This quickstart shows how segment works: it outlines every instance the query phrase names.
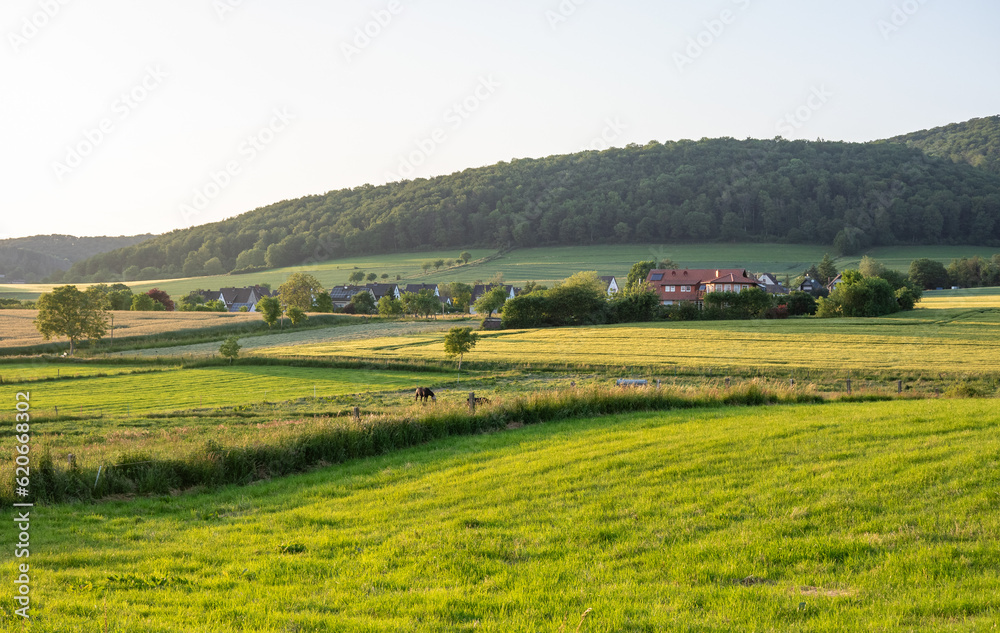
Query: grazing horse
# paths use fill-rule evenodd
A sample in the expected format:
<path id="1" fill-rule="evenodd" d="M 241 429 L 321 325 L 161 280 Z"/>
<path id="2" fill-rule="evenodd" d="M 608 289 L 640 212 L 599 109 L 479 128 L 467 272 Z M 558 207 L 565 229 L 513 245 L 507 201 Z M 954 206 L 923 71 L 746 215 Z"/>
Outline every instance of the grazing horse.
<path id="1" fill-rule="evenodd" d="M 419 400 L 425 403 L 429 397 L 432 402 L 436 402 L 436 398 L 432 390 L 428 388 L 424 387 L 417 387 L 415 394 L 415 401 Z"/>

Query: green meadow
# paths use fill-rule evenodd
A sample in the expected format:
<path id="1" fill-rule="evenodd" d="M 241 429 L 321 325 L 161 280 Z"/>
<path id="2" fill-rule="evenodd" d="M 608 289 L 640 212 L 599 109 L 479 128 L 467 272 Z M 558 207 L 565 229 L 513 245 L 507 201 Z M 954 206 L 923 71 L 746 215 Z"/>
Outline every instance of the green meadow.
<path id="1" fill-rule="evenodd" d="M 106 502 L 36 508 L 31 518 L 32 621 L 25 625 L 13 617 L 12 584 L 0 584 L 0 616 L 6 629 L 42 632 L 390 631 L 439 632 L 464 631 L 974 631 L 991 630 L 1000 617 L 1000 415 L 992 401 L 962 400 L 724 408 L 568 420 L 485 434 L 443 439 L 415 448 L 244 487 Z M 6 547 L 0 557 L 4 578 L 13 577 L 15 561 Z"/>

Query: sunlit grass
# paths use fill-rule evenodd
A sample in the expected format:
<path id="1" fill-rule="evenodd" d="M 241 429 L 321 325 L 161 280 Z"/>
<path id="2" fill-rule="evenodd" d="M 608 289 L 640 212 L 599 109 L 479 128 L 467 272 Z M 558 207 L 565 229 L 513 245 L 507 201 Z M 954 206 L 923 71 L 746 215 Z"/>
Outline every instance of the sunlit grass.
<path id="1" fill-rule="evenodd" d="M 436 631 L 558 631 L 565 617 L 571 629 L 589 607 L 582 631 L 989 631 L 1000 615 L 1000 445 L 997 410 L 991 401 L 921 401 L 689 411 L 548 423 L 514 431 L 437 441 L 431 445 L 245 488 L 176 497 L 38 509 L 32 533 L 34 633 L 101 630 L 106 611 L 111 631 Z M 0 584 L 0 606 L 6 626 L 21 627 L 12 616 L 12 584 Z M 15 567 L 11 552 L 3 551 L 0 568 L 9 579 Z"/>

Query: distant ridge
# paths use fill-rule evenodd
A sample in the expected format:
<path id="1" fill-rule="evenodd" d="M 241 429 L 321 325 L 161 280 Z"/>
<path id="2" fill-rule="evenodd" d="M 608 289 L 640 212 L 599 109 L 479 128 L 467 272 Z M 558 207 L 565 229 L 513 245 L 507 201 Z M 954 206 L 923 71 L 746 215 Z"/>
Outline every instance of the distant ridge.
<path id="1" fill-rule="evenodd" d="M 68 270 L 73 263 L 84 260 L 98 254 L 134 245 L 153 238 L 152 234 L 115 237 L 79 237 L 67 235 L 43 235 L 19 238 L 0 239 L 0 273 L 5 277 L 0 282 L 9 282 L 13 280 L 21 280 L 29 282 L 37 282 L 59 271 Z"/>
<path id="2" fill-rule="evenodd" d="M 903 143 L 921 150 L 930 155 L 949 159 L 987 170 L 995 174 L 1000 174 L 1000 115 L 974 119 L 961 123 L 956 123 L 891 138 L 889 141 Z"/>

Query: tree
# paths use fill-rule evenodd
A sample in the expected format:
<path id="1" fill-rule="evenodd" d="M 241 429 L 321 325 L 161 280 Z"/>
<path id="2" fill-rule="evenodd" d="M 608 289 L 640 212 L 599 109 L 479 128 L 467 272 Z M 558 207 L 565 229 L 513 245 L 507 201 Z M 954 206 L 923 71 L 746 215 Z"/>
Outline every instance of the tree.
<path id="1" fill-rule="evenodd" d="M 505 302 L 502 309 L 502 326 L 506 329 L 519 329 L 539 327 L 545 323 L 548 301 L 543 291 L 536 291 L 528 294 L 523 293 Z"/>
<path id="2" fill-rule="evenodd" d="M 461 366 L 464 354 L 472 350 L 475 346 L 479 337 L 477 333 L 473 332 L 472 328 L 466 327 L 456 327 L 449 330 L 445 338 L 445 353 L 450 357 L 459 356 L 458 369 L 458 382 L 460 382 L 460 376 Z"/>
<path id="3" fill-rule="evenodd" d="M 600 323 L 604 321 L 607 304 L 607 297 L 604 284 L 595 271 L 578 272 L 558 284 L 546 293 L 549 302 L 548 319 L 552 325 L 574 325 L 586 323 Z"/>
<path id="4" fill-rule="evenodd" d="M 82 338 L 90 340 L 99 339 L 107 332 L 107 313 L 104 297 L 98 292 L 82 292 L 72 285 L 55 287 L 50 293 L 43 294 L 37 301 L 38 316 L 33 322 L 45 340 L 49 340 L 54 336 L 64 336 L 70 339 L 70 355 L 74 354 L 76 342 Z"/>
<path id="5" fill-rule="evenodd" d="M 278 289 L 281 304 L 290 307 L 295 306 L 304 311 L 311 310 L 315 296 L 325 292 L 319 281 L 312 275 L 304 273 L 293 273 Z"/>
<path id="6" fill-rule="evenodd" d="M 794 291 L 788 296 L 787 303 L 788 312 L 789 316 L 810 315 L 816 314 L 817 308 L 817 303 L 815 298 L 808 293 L 800 291 Z"/>
<path id="7" fill-rule="evenodd" d="M 390 295 L 386 295 L 379 300 L 378 305 L 378 312 L 380 316 L 387 317 L 396 317 L 404 314 L 401 300 L 396 299 Z"/>
<path id="8" fill-rule="evenodd" d="M 277 323 L 282 314 L 282 308 L 281 303 L 277 297 L 264 297 L 259 300 L 257 304 L 257 309 L 261 314 L 264 322 L 270 327 Z"/>
<path id="9" fill-rule="evenodd" d="M 159 288 L 153 288 L 146 293 L 154 302 L 162 306 L 161 310 L 170 311 L 174 311 L 175 307 L 174 303 L 166 292 L 158 289 Z M 157 310 L 156 306 L 154 305 L 152 310 Z"/>
<path id="10" fill-rule="evenodd" d="M 90 287 L 87 292 L 93 292 L 100 295 L 107 309 L 121 311 L 130 309 L 133 294 L 130 288 L 124 284 L 120 283 L 116 283 L 110 286 L 102 283 Z"/>
<path id="11" fill-rule="evenodd" d="M 230 336 L 220 346 L 219 351 L 222 356 L 229 359 L 232 365 L 233 360 L 237 358 L 241 346 L 238 341 L 238 337 L 234 336 Z"/>
<path id="12" fill-rule="evenodd" d="M 384 282 L 389 279 L 389 275 L 386 273 L 384 273 L 380 275 L 380 277 L 383 281 Z"/>
<path id="13" fill-rule="evenodd" d="M 463 263 L 463 264 L 467 264 L 469 260 L 470 260 L 472 256 L 470 252 L 466 251 L 462 251 L 464 252 L 460 253 L 459 258 Z"/>
<path id="14" fill-rule="evenodd" d="M 351 303 L 356 314 L 373 314 L 376 310 L 376 304 L 372 295 L 369 291 L 365 290 L 357 293 L 352 297 Z"/>
<path id="15" fill-rule="evenodd" d="M 877 260 L 866 255 L 862 257 L 859 266 L 859 270 L 864 277 L 880 277 L 885 278 L 886 270 L 885 266 Z"/>
<path id="16" fill-rule="evenodd" d="M 911 282 L 918 287 L 926 289 L 944 288 L 950 286 L 948 272 L 943 263 L 926 258 L 923 258 L 912 261 L 908 272 L 908 276 Z"/>
<path id="17" fill-rule="evenodd" d="M 366 278 L 368 282 L 374 282 L 377 278 L 377 274 L 373 272 L 366 275 Z"/>
<path id="18" fill-rule="evenodd" d="M 832 260 L 828 254 L 825 254 L 823 259 L 817 268 L 817 280 L 825 285 L 830 283 L 838 274 L 838 271 Z"/>
<path id="19" fill-rule="evenodd" d="M 290 306 L 286 312 L 293 326 L 297 325 L 306 321 L 308 318 L 304 310 L 297 306 Z"/>
<path id="20" fill-rule="evenodd" d="M 475 302 L 474 306 L 477 313 L 486 315 L 486 319 L 492 317 L 493 313 L 500 310 L 509 296 L 509 292 L 504 286 L 500 285 L 494 287 L 483 295 Z"/>
<path id="21" fill-rule="evenodd" d="M 334 308 L 333 302 L 330 294 L 326 292 L 322 292 L 316 296 L 312 307 L 312 311 L 320 313 L 329 313 L 333 312 Z"/>
<path id="22" fill-rule="evenodd" d="M 439 270 L 440 268 L 444 266 L 445 262 L 444 259 L 439 259 L 434 261 L 433 266 L 435 270 Z"/>
<path id="23" fill-rule="evenodd" d="M 471 297 L 473 289 L 470 285 L 460 282 L 453 282 L 447 285 L 446 293 L 451 299 L 454 307 L 463 312 L 467 312 L 471 301 Z"/>
<path id="24" fill-rule="evenodd" d="M 660 302 L 658 293 L 644 280 L 640 280 L 632 284 L 628 284 L 623 288 L 608 301 L 609 314 L 611 322 L 623 323 L 652 321 L 655 316 Z"/>
<path id="25" fill-rule="evenodd" d="M 130 310 L 135 311 L 153 311 L 156 304 L 148 294 L 142 294 L 138 295 L 134 295 L 131 303 Z"/>
<path id="26" fill-rule="evenodd" d="M 228 312 L 226 305 L 222 300 L 218 299 L 209 301 L 204 304 L 205 308 L 211 311 L 216 312 Z"/>
<path id="27" fill-rule="evenodd" d="M 177 306 L 180 311 L 194 311 L 196 307 L 205 303 L 205 299 L 201 290 L 194 290 L 189 292 L 186 296 L 180 299 Z"/>
<path id="28" fill-rule="evenodd" d="M 221 261 L 218 257 L 213 257 L 205 262 L 204 269 L 204 273 L 207 275 L 223 275 L 226 271 Z"/>
<path id="29" fill-rule="evenodd" d="M 422 263 L 422 268 L 425 273 L 429 271 L 433 264 L 429 261 L 426 261 Z"/>
<path id="30" fill-rule="evenodd" d="M 432 314 L 436 314 L 441 308 L 441 302 L 430 289 L 422 289 L 417 293 L 416 300 L 416 312 L 422 316 L 426 317 Z"/>
<path id="31" fill-rule="evenodd" d="M 348 279 L 351 284 L 355 284 L 359 283 L 364 280 L 365 276 L 364 272 L 360 270 L 356 270 L 349 275 Z"/>

